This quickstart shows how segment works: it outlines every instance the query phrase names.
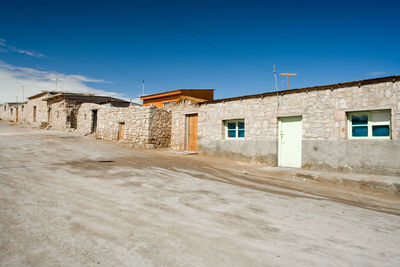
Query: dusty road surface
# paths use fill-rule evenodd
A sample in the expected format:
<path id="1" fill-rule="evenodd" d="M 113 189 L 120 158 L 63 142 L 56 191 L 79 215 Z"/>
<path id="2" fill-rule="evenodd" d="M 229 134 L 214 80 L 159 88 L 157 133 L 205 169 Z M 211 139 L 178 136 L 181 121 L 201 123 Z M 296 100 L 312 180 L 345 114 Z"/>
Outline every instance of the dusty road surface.
<path id="1" fill-rule="evenodd" d="M 102 142 L 93 138 L 18 127 L 0 121 L 0 266 L 7 266 L 253 266 L 400 266 L 400 203 L 398 195 L 383 194 L 361 188 L 347 187 L 282 177 L 269 177 L 258 165 L 198 156 L 188 156 L 166 152 L 137 151 L 121 144 Z"/>

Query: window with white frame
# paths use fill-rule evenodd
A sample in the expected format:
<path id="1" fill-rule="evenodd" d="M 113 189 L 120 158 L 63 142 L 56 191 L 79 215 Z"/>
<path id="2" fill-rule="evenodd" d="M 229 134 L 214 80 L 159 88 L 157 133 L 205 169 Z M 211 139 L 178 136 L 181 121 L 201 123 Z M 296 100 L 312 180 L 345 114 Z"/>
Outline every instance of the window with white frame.
<path id="1" fill-rule="evenodd" d="M 230 120 L 224 121 L 225 129 L 225 139 L 231 139 L 244 138 L 245 136 L 245 124 L 244 119 L 240 119 L 236 120 Z"/>
<path id="2" fill-rule="evenodd" d="M 349 139 L 390 139 L 391 133 L 391 115 L 390 110 L 383 110 L 379 111 L 372 111 L 354 112 L 348 113 L 348 119 L 349 125 L 348 129 Z"/>

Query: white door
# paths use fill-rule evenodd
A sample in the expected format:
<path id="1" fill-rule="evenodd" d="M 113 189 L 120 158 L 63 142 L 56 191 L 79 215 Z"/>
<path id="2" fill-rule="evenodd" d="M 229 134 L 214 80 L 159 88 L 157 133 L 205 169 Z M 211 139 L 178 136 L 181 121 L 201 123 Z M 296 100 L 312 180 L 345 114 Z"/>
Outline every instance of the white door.
<path id="1" fill-rule="evenodd" d="M 301 158 L 302 150 L 301 152 L 302 140 L 302 117 L 288 117 L 286 118 L 279 118 L 278 145 L 278 166 L 290 167 L 294 167 L 301 168 Z"/>

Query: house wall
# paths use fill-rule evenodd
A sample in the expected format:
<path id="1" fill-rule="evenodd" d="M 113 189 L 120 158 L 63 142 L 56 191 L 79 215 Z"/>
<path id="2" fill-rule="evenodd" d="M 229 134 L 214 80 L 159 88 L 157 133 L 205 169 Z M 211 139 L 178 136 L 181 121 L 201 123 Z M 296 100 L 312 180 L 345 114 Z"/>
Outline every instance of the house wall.
<path id="1" fill-rule="evenodd" d="M 25 105 L 27 104 L 2 104 L 4 105 L 0 105 L 0 119 L 5 121 L 22 123 L 26 121 L 26 110 Z M 18 115 L 18 122 L 17 119 L 17 113 Z M 3 109 L 6 108 L 6 110 Z"/>
<path id="2" fill-rule="evenodd" d="M 15 115 L 14 108 L 12 113 L 11 110 L 13 107 L 13 106 L 8 104 L 4 104 L 2 105 L 1 106 L 0 115 L 0 119 L 8 122 L 9 121 L 14 121 L 15 117 Z M 6 110 L 3 109 L 5 108 Z"/>
<path id="3" fill-rule="evenodd" d="M 185 102 L 175 104 L 172 109 L 172 127 L 171 148 L 178 150 L 185 150 L 185 114 L 198 113 L 198 148 L 202 153 L 228 157 L 256 160 L 273 166 L 277 165 L 278 129 L 278 118 L 289 116 L 302 116 L 302 167 L 314 169 L 339 170 L 346 170 L 375 173 L 400 174 L 400 108 L 400 81 L 333 89 L 294 92 L 257 98 L 196 105 Z M 347 135 L 347 119 L 346 112 L 355 111 L 374 110 L 390 109 L 392 117 L 392 138 L 388 140 L 348 140 Z M 245 119 L 245 139 L 225 140 L 223 120 Z"/>
<path id="4" fill-rule="evenodd" d="M 83 134 L 90 134 L 92 129 L 93 117 L 93 110 L 99 110 L 102 106 L 98 104 L 88 103 L 84 103 L 82 104 L 81 104 L 78 111 L 77 120 L 77 131 Z"/>
<path id="5" fill-rule="evenodd" d="M 101 107 L 98 111 L 98 126 L 96 136 L 101 139 L 117 141 L 118 139 L 119 123 L 125 123 L 124 130 L 124 139 L 119 141 L 130 143 L 136 147 L 145 148 L 166 148 L 170 146 L 171 116 L 169 112 L 159 109 L 154 106 L 135 106 L 125 107 L 127 108 L 109 107 Z"/>
<path id="6" fill-rule="evenodd" d="M 58 130 L 62 130 L 60 131 L 66 130 L 70 128 L 70 113 L 72 108 L 66 100 L 61 100 L 63 101 L 53 102 L 49 101 L 48 104 L 48 108 L 51 108 L 50 116 L 51 116 L 49 127 L 50 125 L 51 129 Z"/>
<path id="7" fill-rule="evenodd" d="M 27 104 L 25 105 L 24 106 L 24 118 L 23 122 L 30 125 L 35 126 L 39 126 L 43 123 L 47 123 L 48 119 L 48 111 L 47 102 L 42 100 L 45 98 L 49 96 L 51 94 L 47 94 L 33 99 L 28 100 Z M 36 122 L 33 121 L 33 107 L 36 106 Z"/>

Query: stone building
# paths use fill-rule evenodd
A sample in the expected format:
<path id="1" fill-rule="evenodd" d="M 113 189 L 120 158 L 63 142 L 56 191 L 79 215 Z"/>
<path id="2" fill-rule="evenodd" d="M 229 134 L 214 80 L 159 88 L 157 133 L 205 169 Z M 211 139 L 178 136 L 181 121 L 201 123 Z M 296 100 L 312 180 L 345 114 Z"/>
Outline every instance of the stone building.
<path id="1" fill-rule="evenodd" d="M 314 169 L 341 170 L 400 175 L 400 76 L 380 78 L 320 86 L 208 101 L 195 104 L 188 101 L 182 101 L 172 106 L 172 125 L 171 148 L 177 150 L 195 150 L 207 154 L 260 161 L 272 166 L 300 167 Z"/>
<path id="2" fill-rule="evenodd" d="M 26 110 L 25 108 L 26 102 L 16 102 L 14 103 L 7 103 L 0 105 L 0 119 L 5 121 L 12 122 L 20 123 L 24 121 Z"/>
<path id="3" fill-rule="evenodd" d="M 57 130 L 78 129 L 78 125 L 86 125 L 85 128 L 90 127 L 85 124 L 85 118 L 92 115 L 92 111 L 87 108 L 82 110 L 83 116 L 79 117 L 79 111 L 82 104 L 87 103 L 93 104 L 93 111 L 100 105 L 110 103 L 120 106 L 129 106 L 129 102 L 127 101 L 111 97 L 103 96 L 98 96 L 90 94 L 70 93 L 59 93 L 43 99 L 47 102 L 48 119 L 47 123 L 52 129 Z M 78 118 L 81 118 L 81 122 L 78 124 Z M 81 130 L 85 132 L 85 129 Z"/>
<path id="4" fill-rule="evenodd" d="M 134 147 L 143 148 L 167 148 L 170 146 L 171 130 L 171 113 L 153 106 L 132 105 L 128 107 L 114 107 L 110 105 L 104 105 L 97 110 L 97 130 L 96 134 L 97 138 L 107 140 L 120 141 L 132 144 Z"/>
<path id="5" fill-rule="evenodd" d="M 49 111 L 47 106 L 47 102 L 43 100 L 60 92 L 56 91 L 42 91 L 41 93 L 28 97 L 28 101 L 24 106 L 24 114 L 22 122 L 34 126 L 47 125 L 49 118 Z"/>

